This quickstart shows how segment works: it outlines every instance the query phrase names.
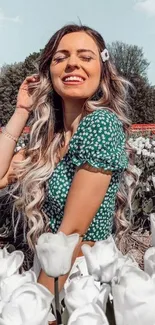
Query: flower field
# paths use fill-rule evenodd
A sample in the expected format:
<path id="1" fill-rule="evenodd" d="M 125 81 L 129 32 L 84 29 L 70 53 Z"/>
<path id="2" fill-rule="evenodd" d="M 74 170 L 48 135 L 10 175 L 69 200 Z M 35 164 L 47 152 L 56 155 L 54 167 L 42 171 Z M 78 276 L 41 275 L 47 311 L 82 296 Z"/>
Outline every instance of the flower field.
<path id="1" fill-rule="evenodd" d="M 130 144 L 134 149 L 136 153 L 135 160 L 135 165 L 134 169 L 139 176 L 139 180 L 137 184 L 132 204 L 132 216 L 133 230 L 121 238 L 120 247 L 123 254 L 130 253 L 134 255 L 137 261 L 142 268 L 144 267 L 143 255 L 150 244 L 150 214 L 155 213 L 155 124 L 138 124 L 136 125 L 132 125 L 131 134 L 129 141 Z M 1 211 L 0 228 L 0 244 L 2 248 L 5 244 L 12 249 L 17 248 L 25 251 L 25 255 L 24 264 L 26 269 L 30 267 L 32 263 L 32 254 L 25 243 L 22 234 L 22 224 L 17 235 L 16 243 L 14 240 L 12 226 L 10 218 L 12 204 L 5 190 L 1 190 L 0 195 L 0 207 Z M 17 144 L 16 151 L 17 151 L 24 147 L 28 140 L 29 130 L 27 126 L 24 130 Z M 130 186 L 130 179 L 128 179 L 128 183 Z"/>

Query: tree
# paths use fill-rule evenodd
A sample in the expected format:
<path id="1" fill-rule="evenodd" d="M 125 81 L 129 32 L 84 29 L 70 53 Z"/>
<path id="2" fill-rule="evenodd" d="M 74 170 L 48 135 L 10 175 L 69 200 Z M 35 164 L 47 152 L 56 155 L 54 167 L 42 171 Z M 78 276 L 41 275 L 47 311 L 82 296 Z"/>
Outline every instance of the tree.
<path id="1" fill-rule="evenodd" d="M 2 67 L 0 75 L 0 126 L 5 125 L 13 113 L 14 110 L 16 105 L 16 99 L 19 88 L 22 82 L 25 78 L 27 76 L 37 72 L 36 63 L 38 58 L 40 54 L 35 52 L 28 57 L 26 58 L 24 62 L 16 63 Z"/>
<path id="2" fill-rule="evenodd" d="M 132 109 L 131 110 L 131 116 L 132 123 L 155 123 L 155 88 L 149 85 L 145 80 L 145 79 L 139 76 L 133 76 L 130 80 L 136 89 L 131 92 L 131 94 L 130 105 Z"/>
<path id="3" fill-rule="evenodd" d="M 155 87 L 150 86 L 147 76 L 147 71 L 149 64 L 147 60 L 144 56 L 143 49 L 135 45 L 131 45 L 121 42 L 117 41 L 108 46 L 113 62 L 114 62 L 119 73 L 121 75 L 131 82 L 136 90 L 130 90 L 131 100 L 130 98 L 131 110 L 130 116 L 133 123 L 151 123 L 155 122 Z"/>
<path id="4" fill-rule="evenodd" d="M 108 46 L 111 56 L 116 66 L 119 73 L 125 77 L 130 80 L 132 76 L 137 76 L 142 77 L 147 80 L 147 71 L 149 64 L 147 60 L 144 56 L 143 49 L 139 47 L 136 45 L 130 45 L 122 42 L 116 41 L 118 42 L 112 42 L 112 44 Z"/>

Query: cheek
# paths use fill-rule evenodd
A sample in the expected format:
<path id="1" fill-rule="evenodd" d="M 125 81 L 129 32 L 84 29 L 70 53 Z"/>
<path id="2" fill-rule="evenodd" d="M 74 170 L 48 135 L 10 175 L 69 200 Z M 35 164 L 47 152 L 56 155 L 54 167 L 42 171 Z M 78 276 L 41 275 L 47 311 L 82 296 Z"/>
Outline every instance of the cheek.
<path id="1" fill-rule="evenodd" d="M 50 73 L 51 79 L 53 86 L 56 86 L 57 85 L 59 80 L 60 72 L 58 68 L 56 70 L 54 67 L 50 67 Z"/>
<path id="2" fill-rule="evenodd" d="M 90 85 L 91 89 L 93 87 L 95 88 L 96 87 L 97 89 L 100 83 L 101 75 L 101 67 L 102 66 L 98 65 L 94 68 L 93 66 L 92 72 L 91 70 L 89 81 L 90 81 Z"/>

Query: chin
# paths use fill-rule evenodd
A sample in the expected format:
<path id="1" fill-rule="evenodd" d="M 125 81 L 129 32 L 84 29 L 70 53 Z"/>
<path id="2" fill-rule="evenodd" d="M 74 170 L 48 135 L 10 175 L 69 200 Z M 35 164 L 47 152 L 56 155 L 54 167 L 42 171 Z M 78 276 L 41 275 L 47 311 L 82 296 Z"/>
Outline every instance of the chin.
<path id="1" fill-rule="evenodd" d="M 77 91 L 73 89 L 71 91 L 61 94 L 62 99 L 63 98 L 70 99 L 68 98 L 73 99 L 86 99 L 90 97 L 91 95 L 87 93 Z"/>

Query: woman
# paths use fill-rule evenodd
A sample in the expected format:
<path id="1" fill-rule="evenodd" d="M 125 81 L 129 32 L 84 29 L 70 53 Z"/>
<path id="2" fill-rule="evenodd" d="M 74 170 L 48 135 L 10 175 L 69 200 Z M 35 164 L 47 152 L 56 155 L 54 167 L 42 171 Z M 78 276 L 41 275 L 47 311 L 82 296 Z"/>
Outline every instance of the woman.
<path id="1" fill-rule="evenodd" d="M 127 117 L 127 104 L 126 100 L 128 83 L 118 74 L 110 59 L 105 43 L 101 35 L 94 30 L 86 26 L 68 25 L 56 32 L 49 41 L 42 53 L 39 64 L 39 73 L 35 76 L 27 77 L 21 86 L 18 94 L 16 110 L 0 136 L 0 171 L 1 187 L 7 186 L 11 174 L 15 172 L 16 180 L 15 188 L 19 190 L 15 203 L 16 208 L 24 215 L 28 226 L 27 238 L 30 246 L 34 247 L 39 235 L 50 228 L 52 232 L 62 231 L 67 235 L 76 232 L 80 234 L 84 241 L 92 245 L 97 241 L 107 238 L 112 233 L 113 218 L 115 212 L 115 222 L 117 233 L 129 226 L 124 216 L 124 211 L 126 203 L 130 196 L 130 190 L 126 198 L 122 181 L 122 175 L 128 174 L 135 176 L 128 170 L 128 164 L 132 151 L 127 143 L 127 139 L 130 123 Z M 29 117 L 31 112 L 33 117 L 29 143 L 26 149 L 19 152 L 13 157 L 16 141 L 20 135 Z M 38 281 L 46 286 L 53 292 L 53 282 L 41 271 Z M 74 259 L 81 254 L 79 246 L 75 254 Z M 65 277 L 61 278 L 60 288 L 64 285 Z M 100 99 L 96 99 L 100 93 Z M 15 166 L 14 161 L 18 161 Z"/>

